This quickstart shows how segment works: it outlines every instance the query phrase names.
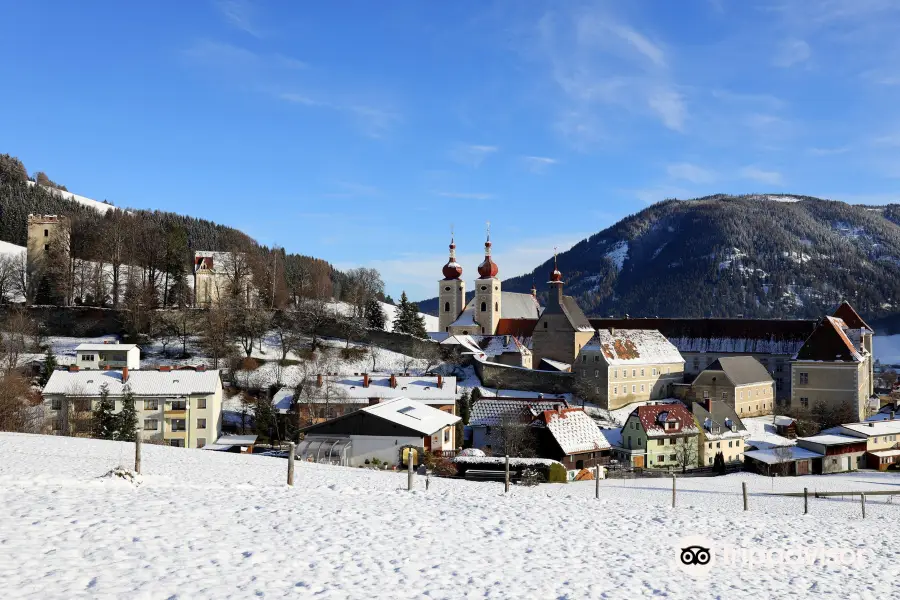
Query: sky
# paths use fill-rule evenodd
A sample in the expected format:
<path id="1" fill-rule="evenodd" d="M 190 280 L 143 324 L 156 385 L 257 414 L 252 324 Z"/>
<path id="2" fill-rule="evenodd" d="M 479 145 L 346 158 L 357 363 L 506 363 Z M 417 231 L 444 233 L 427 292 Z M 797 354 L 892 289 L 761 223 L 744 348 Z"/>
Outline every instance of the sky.
<path id="1" fill-rule="evenodd" d="M 0 152 L 19 156 L 31 173 L 41 170 L 73 192 L 126 207 L 175 211 L 240 228 L 264 244 L 325 259 L 339 268 L 378 267 L 392 296 L 405 289 L 414 300 L 435 296 L 453 227 L 465 279 L 473 280 L 489 222 L 501 279 L 527 272 L 560 250 L 658 201 L 717 193 L 798 193 L 873 205 L 900 200 L 900 3 L 889 0 L 709 0 L 588 2 L 459 0 L 454 2 L 217 0 L 134 2 L 0 1 Z"/>

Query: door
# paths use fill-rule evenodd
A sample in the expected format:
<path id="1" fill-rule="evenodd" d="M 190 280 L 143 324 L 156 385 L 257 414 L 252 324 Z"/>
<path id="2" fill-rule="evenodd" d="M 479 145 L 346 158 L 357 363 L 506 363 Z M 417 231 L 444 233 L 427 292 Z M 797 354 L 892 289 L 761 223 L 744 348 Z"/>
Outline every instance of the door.
<path id="1" fill-rule="evenodd" d="M 796 461 L 797 475 L 809 475 L 809 462 L 805 460 Z"/>
<path id="2" fill-rule="evenodd" d="M 633 457 L 633 464 L 635 468 L 644 468 L 644 457 L 645 456 L 637 455 Z"/>

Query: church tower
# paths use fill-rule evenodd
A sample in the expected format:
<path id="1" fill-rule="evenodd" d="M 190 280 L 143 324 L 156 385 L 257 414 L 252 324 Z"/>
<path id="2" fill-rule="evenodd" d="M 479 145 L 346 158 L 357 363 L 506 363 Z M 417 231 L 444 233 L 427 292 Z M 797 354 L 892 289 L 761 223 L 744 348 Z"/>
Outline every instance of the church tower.
<path id="1" fill-rule="evenodd" d="M 444 266 L 442 271 L 444 278 L 439 281 L 439 330 L 443 332 L 449 331 L 449 327 L 459 316 L 465 308 L 465 282 L 461 279 L 462 273 L 462 267 L 456 262 L 455 245 L 454 237 L 451 237 L 449 260 Z"/>
<path id="2" fill-rule="evenodd" d="M 479 278 L 475 283 L 475 320 L 481 329 L 478 333 L 485 335 L 495 335 L 501 313 L 501 283 L 497 275 L 499 270 L 497 264 L 493 262 L 491 255 L 490 227 L 488 223 L 487 238 L 485 245 L 485 258 L 478 268 Z"/>

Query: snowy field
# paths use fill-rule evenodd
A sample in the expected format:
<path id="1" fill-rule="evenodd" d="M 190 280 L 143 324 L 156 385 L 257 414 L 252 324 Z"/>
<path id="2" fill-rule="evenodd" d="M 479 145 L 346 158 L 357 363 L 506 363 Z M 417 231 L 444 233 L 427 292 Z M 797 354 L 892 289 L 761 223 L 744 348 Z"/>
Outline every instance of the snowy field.
<path id="1" fill-rule="evenodd" d="M 802 499 L 760 496 L 772 490 L 896 489 L 900 496 L 900 476 L 867 472 L 841 476 L 771 479 L 747 475 L 679 480 L 678 508 L 670 508 L 670 480 L 601 481 L 600 501 L 593 499 L 594 482 L 517 487 L 504 496 L 501 484 L 432 479 L 428 492 L 419 477 L 415 493 L 405 492 L 405 474 L 297 463 L 296 487 L 285 486 L 285 459 L 144 446 L 144 478 L 140 486 L 101 477 L 111 468 L 132 462 L 133 445 L 114 442 L 0 433 L 0 577 L 6 598 L 400 598 L 830 598 L 839 599 L 896 597 L 900 558 L 895 536 L 900 504 L 888 504 L 885 497 L 870 497 L 865 521 L 860 516 L 859 501 L 810 499 L 810 515 L 802 515 Z M 821 543 L 830 548 L 862 549 L 867 562 L 859 568 L 825 560 L 808 566 L 719 564 L 715 544 L 796 549 Z M 704 580 L 676 568 L 678 538 L 701 533 L 713 540 L 713 573 Z M 750 512 L 741 511 L 740 481 L 750 483 Z"/>

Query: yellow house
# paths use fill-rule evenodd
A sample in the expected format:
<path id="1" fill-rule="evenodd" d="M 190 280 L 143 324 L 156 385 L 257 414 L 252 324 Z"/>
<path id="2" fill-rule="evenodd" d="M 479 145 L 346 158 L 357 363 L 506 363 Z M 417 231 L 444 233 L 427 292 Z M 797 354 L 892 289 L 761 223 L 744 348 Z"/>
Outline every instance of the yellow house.
<path id="1" fill-rule="evenodd" d="M 673 385 L 683 380 L 684 361 L 677 349 L 659 331 L 651 330 L 610 328 L 599 330 L 581 350 L 572 367 L 580 386 L 580 393 L 586 395 L 606 408 L 616 409 L 632 403 L 672 397 Z"/>
<path id="2" fill-rule="evenodd" d="M 772 377 L 755 358 L 747 356 L 722 357 L 713 362 L 696 377 L 689 387 L 688 398 L 695 401 L 712 400 L 723 402 L 731 406 L 735 413 L 741 418 L 771 414 L 775 403 L 775 383 Z"/>
<path id="3" fill-rule="evenodd" d="M 744 459 L 745 441 L 749 433 L 741 420 L 729 404 L 719 401 L 706 400 L 702 402 L 695 402 L 691 404 L 691 411 L 698 429 L 699 465 L 704 466 L 713 466 L 716 454 L 722 453 L 725 464 L 742 463 Z"/>
<path id="4" fill-rule="evenodd" d="M 866 467 L 874 469 L 883 470 L 900 464 L 900 420 L 892 420 L 868 421 L 864 422 L 843 424 L 833 429 L 836 433 L 866 439 Z"/>

